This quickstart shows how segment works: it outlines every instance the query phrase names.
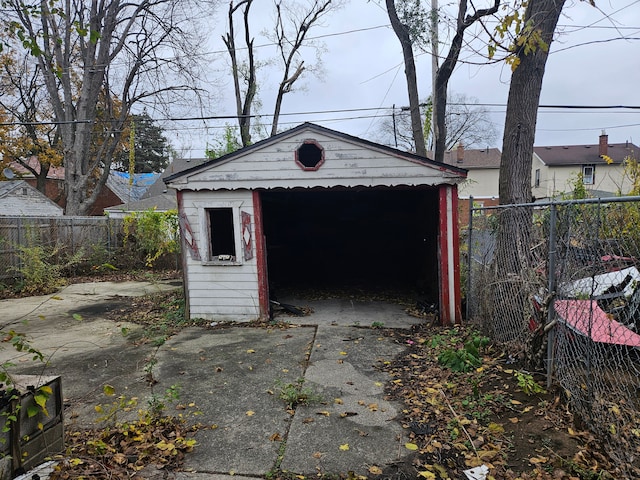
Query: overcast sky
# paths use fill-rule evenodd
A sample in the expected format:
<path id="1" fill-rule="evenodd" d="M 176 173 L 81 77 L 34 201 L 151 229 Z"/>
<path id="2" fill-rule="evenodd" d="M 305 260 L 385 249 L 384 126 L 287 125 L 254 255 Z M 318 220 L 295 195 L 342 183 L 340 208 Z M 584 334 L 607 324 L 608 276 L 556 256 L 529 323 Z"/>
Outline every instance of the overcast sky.
<path id="1" fill-rule="evenodd" d="M 357 136 L 377 141 L 377 115 L 384 115 L 392 105 L 403 106 L 408 104 L 400 44 L 390 26 L 383 1 L 345 0 L 344 7 L 329 14 L 320 26 L 313 27 L 309 35 L 325 46 L 321 77 L 306 73 L 296 85 L 297 90 L 285 96 L 280 123 L 281 130 L 308 121 Z M 586 1 L 568 0 L 560 21 L 560 32 L 552 46 L 543 85 L 540 105 L 640 105 L 640 0 L 597 0 L 597 9 Z M 536 138 L 536 145 L 596 144 L 602 130 L 606 130 L 611 143 L 630 141 L 640 144 L 640 109 L 590 110 L 546 109 L 539 110 Z M 504 119 L 511 70 L 503 64 L 486 65 L 483 58 L 465 49 L 460 58 L 468 62 L 459 64 L 449 83 L 450 91 L 476 98 L 480 104 L 485 104 L 498 130 L 497 138 L 487 146 L 501 148 Z M 168 131 L 171 140 L 185 156 L 202 156 L 208 138 L 219 136 L 224 121 L 198 122 L 196 130 L 186 130 L 186 124 L 180 123 L 177 131 Z M 210 115 L 235 115 L 235 107 L 227 55 L 219 53 L 210 64 L 211 76 L 215 81 L 216 100 Z M 258 71 L 263 114 L 272 113 L 279 74 L 271 67 Z M 256 46 L 270 43 L 260 32 L 272 24 L 272 1 L 256 0 L 252 8 Z M 431 58 L 427 53 L 416 52 L 420 97 L 425 99 L 431 93 Z M 225 52 L 221 36 L 225 32 L 228 3 L 222 2 L 207 48 L 211 52 Z M 273 58 L 276 52 L 272 46 L 256 48 L 256 58 L 263 61 Z M 315 64 L 314 50 L 304 51 L 305 65 Z M 290 113 L 333 111 L 303 115 L 285 115 Z M 487 48 L 477 41 L 475 46 L 485 54 Z M 487 2 L 478 1 L 476 6 L 483 7 Z M 446 34 L 443 30 L 441 40 L 446 43 Z M 446 2 L 440 0 L 441 7 L 446 10 Z"/>

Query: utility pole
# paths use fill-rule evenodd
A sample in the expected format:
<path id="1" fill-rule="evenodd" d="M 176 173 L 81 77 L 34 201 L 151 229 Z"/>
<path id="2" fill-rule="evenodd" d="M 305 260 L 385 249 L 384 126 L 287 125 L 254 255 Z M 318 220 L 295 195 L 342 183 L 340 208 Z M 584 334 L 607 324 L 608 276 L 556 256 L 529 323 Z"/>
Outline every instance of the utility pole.
<path id="1" fill-rule="evenodd" d="M 431 0 L 431 46 L 432 52 L 431 56 L 432 64 L 432 105 L 435 105 L 436 85 L 436 78 L 439 65 L 438 21 L 438 0 Z M 431 129 L 432 127 L 432 149 L 435 149 L 435 143 L 437 123 L 437 117 L 436 108 L 432 108 Z"/>

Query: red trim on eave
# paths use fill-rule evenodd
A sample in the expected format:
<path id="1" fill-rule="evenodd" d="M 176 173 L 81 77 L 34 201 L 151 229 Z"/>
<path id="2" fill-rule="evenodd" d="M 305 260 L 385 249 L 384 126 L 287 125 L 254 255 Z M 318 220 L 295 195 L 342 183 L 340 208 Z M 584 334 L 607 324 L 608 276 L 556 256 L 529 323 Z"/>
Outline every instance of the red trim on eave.
<path id="1" fill-rule="evenodd" d="M 253 189 L 252 195 L 253 199 L 254 212 L 255 234 L 256 256 L 257 264 L 258 286 L 258 298 L 261 318 L 266 319 L 269 315 L 269 295 L 267 267 L 266 248 L 266 240 L 264 235 L 262 206 L 260 192 Z"/>
<path id="2" fill-rule="evenodd" d="M 188 250 L 186 244 L 184 236 L 181 234 L 181 260 L 182 264 L 183 286 L 185 305 L 185 318 L 190 318 L 190 305 L 188 284 L 189 286 L 188 278 L 187 255 Z M 183 191 L 177 189 L 176 195 L 177 207 L 179 214 L 184 212 L 183 197 Z"/>

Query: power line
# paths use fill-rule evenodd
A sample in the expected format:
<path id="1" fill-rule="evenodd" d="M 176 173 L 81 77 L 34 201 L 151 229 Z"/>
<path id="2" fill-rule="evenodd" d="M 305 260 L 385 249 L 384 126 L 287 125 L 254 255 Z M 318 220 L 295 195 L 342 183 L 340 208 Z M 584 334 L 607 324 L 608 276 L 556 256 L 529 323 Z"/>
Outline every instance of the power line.
<path id="1" fill-rule="evenodd" d="M 372 107 L 341 109 L 319 110 L 280 113 L 280 116 L 302 116 L 347 113 L 379 111 L 409 110 L 409 106 L 392 106 L 386 107 L 380 106 L 378 107 Z M 239 115 L 218 115 L 204 116 L 176 117 L 156 118 L 152 121 L 161 122 L 203 121 L 212 120 L 236 120 L 240 118 L 256 118 L 273 117 L 273 114 L 267 113 L 265 114 Z M 640 105 L 579 105 L 557 104 L 543 104 L 538 106 L 539 109 L 591 110 L 640 110 Z M 0 126 L 27 126 L 50 125 L 60 125 L 78 123 L 112 123 L 120 120 L 97 120 L 93 122 L 86 120 L 78 120 L 76 121 L 52 121 L 30 122 L 6 122 L 0 123 Z M 506 103 L 469 103 L 449 102 L 449 106 L 489 107 L 506 108 Z M 372 118 L 368 116 L 360 116 L 352 118 Z M 420 106 L 424 107 L 428 105 L 423 103 Z M 631 112 L 617 112 L 620 113 L 633 113 Z"/>

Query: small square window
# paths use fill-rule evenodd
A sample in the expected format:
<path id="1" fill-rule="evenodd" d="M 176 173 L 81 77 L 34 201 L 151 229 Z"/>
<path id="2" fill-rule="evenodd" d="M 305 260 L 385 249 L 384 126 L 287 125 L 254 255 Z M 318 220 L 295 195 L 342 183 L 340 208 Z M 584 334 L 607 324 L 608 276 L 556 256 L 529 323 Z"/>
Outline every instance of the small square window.
<path id="1" fill-rule="evenodd" d="M 582 167 L 582 171 L 583 183 L 585 185 L 593 185 L 594 183 L 595 171 L 595 166 L 591 165 L 586 165 Z"/>
<path id="2" fill-rule="evenodd" d="M 236 260 L 236 252 L 233 213 L 233 208 L 212 208 L 206 210 L 208 223 L 210 260 L 217 261 L 228 261 L 232 262 Z"/>

